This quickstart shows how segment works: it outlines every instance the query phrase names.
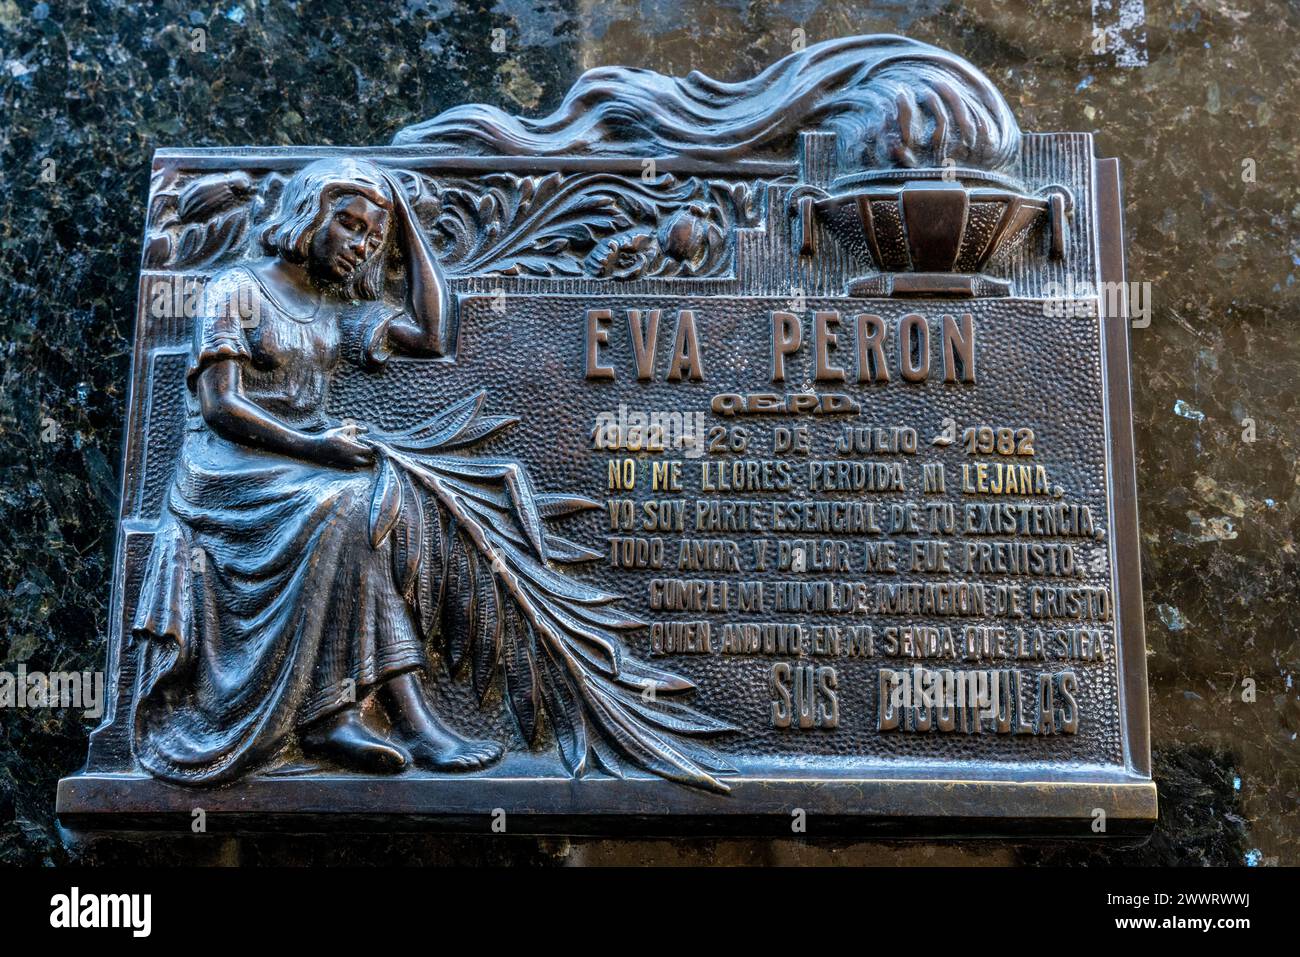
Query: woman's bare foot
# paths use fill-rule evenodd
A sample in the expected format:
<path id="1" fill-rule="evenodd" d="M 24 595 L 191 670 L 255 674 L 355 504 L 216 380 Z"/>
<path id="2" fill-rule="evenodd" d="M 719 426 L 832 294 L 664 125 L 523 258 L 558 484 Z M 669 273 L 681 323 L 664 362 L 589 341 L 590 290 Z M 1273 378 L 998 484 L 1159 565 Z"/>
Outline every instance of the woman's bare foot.
<path id="1" fill-rule="evenodd" d="M 378 773 L 396 773 L 412 762 L 412 756 L 405 748 L 390 742 L 365 723 L 359 707 L 352 706 L 335 713 L 310 726 L 301 736 L 301 743 L 305 754 L 330 760 L 352 769 Z"/>
<path id="2" fill-rule="evenodd" d="M 488 766 L 503 757 L 504 749 L 495 741 L 466 739 L 449 730 L 430 707 L 419 672 L 409 671 L 385 683 L 394 730 L 401 738 L 415 766 L 428 770 L 469 771 Z"/>

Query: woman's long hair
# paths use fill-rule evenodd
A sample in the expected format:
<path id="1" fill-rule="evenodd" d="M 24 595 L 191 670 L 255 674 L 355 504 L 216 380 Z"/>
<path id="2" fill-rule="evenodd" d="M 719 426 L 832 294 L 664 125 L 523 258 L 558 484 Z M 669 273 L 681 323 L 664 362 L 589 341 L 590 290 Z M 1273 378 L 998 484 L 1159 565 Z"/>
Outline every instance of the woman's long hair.
<path id="1" fill-rule="evenodd" d="M 260 231 L 260 243 L 267 254 L 279 256 L 290 262 L 306 263 L 315 234 L 324 224 L 338 198 L 348 195 L 361 195 L 392 213 L 394 201 L 386 179 L 374 165 L 366 161 L 340 157 L 315 161 L 297 172 L 284 187 L 278 210 Z M 360 264 L 343 286 L 344 298 L 371 300 L 380 298 L 384 287 L 389 243 L 387 235 L 377 251 Z"/>

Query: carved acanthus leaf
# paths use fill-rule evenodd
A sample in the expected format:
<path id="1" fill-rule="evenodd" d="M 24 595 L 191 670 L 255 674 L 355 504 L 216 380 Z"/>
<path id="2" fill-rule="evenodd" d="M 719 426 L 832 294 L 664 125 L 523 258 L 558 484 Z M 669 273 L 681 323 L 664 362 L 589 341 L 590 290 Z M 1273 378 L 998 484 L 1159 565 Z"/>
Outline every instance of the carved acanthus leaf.
<path id="1" fill-rule="evenodd" d="M 243 171 L 202 176 L 179 185 L 173 171 L 156 174 L 151 197 L 149 222 L 151 226 L 145 250 L 145 269 L 207 269 L 243 252 L 254 226 L 264 211 L 274 206 L 285 180 L 275 173 L 255 180 Z"/>
<path id="2" fill-rule="evenodd" d="M 648 180 L 604 172 L 564 176 L 556 172 L 542 176 L 491 175 L 480 184 L 451 181 L 441 189 L 441 212 L 434 226 L 443 243 L 440 259 L 452 275 L 486 274 L 545 276 L 590 276 L 594 278 L 626 279 L 676 275 L 710 276 L 723 274 L 730 267 L 734 228 L 755 222 L 752 194 L 747 185 L 661 175 Z"/>

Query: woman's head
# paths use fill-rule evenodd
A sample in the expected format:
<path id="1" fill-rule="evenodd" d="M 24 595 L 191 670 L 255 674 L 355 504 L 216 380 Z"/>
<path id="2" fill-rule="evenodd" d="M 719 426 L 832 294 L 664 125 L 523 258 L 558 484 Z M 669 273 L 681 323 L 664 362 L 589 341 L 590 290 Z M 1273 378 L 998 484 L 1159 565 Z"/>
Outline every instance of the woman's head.
<path id="1" fill-rule="evenodd" d="M 261 243 L 266 252 L 291 262 L 305 264 L 318 280 L 341 284 L 348 298 L 377 299 L 383 291 L 385 256 L 394 201 L 389 183 L 377 167 L 366 161 L 342 158 L 320 160 L 301 169 L 285 186 L 276 215 L 261 231 Z"/>

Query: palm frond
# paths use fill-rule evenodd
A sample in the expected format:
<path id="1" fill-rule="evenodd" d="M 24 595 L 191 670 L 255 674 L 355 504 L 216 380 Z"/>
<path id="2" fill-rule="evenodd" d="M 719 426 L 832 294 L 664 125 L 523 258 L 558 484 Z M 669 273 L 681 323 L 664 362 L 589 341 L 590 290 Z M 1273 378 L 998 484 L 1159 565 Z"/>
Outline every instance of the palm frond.
<path id="1" fill-rule="evenodd" d="M 469 661 L 472 685 L 482 703 L 499 677 L 503 680 L 503 698 L 525 742 L 534 743 L 544 719 L 550 723 L 563 764 L 576 777 L 596 771 L 620 775 L 622 761 L 674 781 L 722 792 L 729 790 L 717 776 L 733 769 L 697 739 L 735 729 L 675 698 L 695 687 L 687 679 L 634 658 L 621 637 L 646 625 L 617 607 L 619 596 L 562 574 L 552 564 L 591 561 L 601 554 L 549 531 L 545 522 L 600 506 L 584 496 L 538 493 L 523 465 L 511 460 L 445 454 L 446 450 L 479 443 L 517 421 L 514 417 L 481 415 L 485 394 L 479 391 L 404 433 L 369 433 L 380 460 L 369 514 L 372 546 L 392 541 L 394 576 L 426 638 L 439 641 L 453 676 L 461 674 Z"/>

